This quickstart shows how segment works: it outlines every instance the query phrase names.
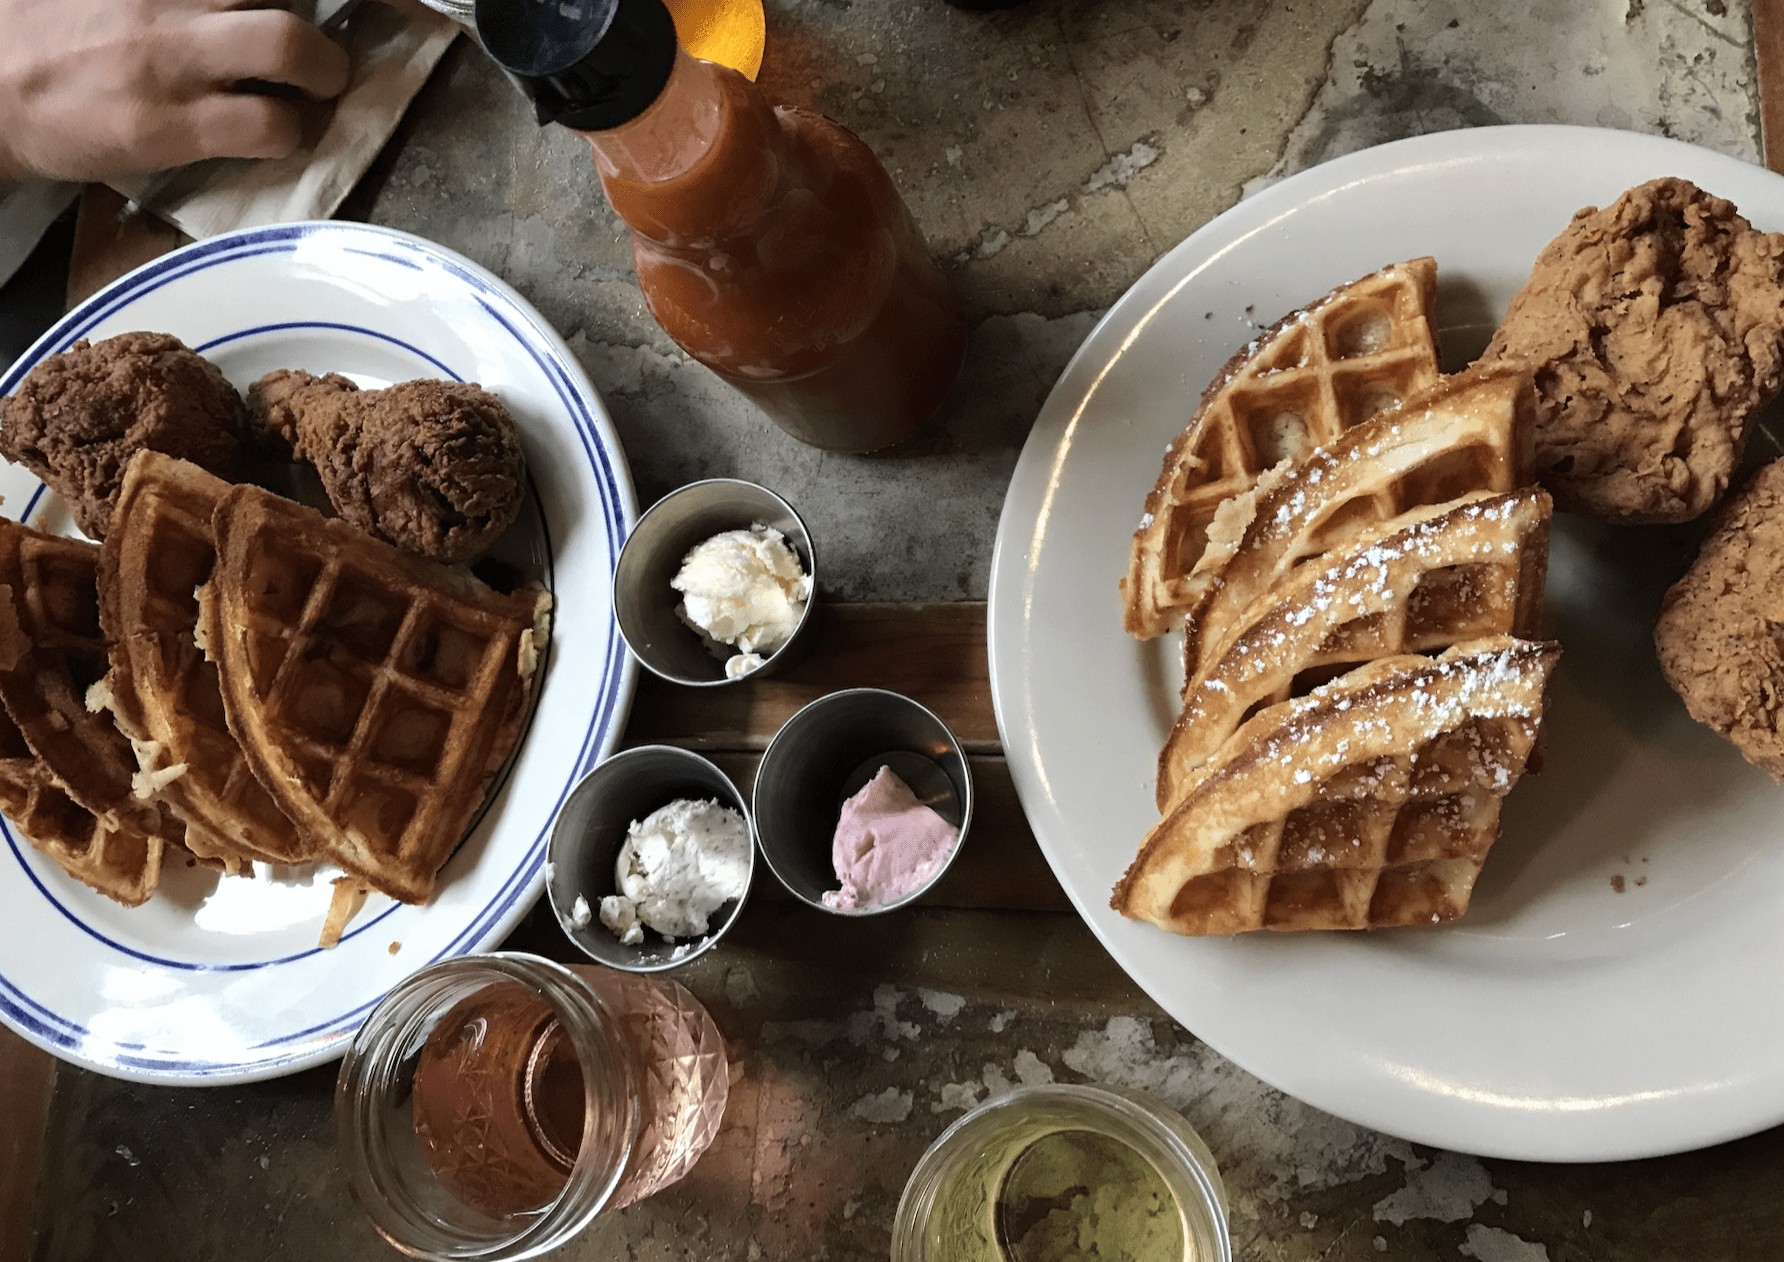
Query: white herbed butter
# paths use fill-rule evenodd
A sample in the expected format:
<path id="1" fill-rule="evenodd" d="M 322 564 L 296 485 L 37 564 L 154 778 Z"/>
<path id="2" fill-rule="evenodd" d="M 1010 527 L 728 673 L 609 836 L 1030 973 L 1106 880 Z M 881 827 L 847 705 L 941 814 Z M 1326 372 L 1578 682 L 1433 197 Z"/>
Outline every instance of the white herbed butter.
<path id="1" fill-rule="evenodd" d="M 602 898 L 599 911 L 601 922 L 625 944 L 641 943 L 646 926 L 669 939 L 695 937 L 708 933 L 709 917 L 727 902 L 742 898 L 747 890 L 751 841 L 742 814 L 713 801 L 682 800 L 673 802 L 632 825 L 616 861 L 616 894 Z"/>

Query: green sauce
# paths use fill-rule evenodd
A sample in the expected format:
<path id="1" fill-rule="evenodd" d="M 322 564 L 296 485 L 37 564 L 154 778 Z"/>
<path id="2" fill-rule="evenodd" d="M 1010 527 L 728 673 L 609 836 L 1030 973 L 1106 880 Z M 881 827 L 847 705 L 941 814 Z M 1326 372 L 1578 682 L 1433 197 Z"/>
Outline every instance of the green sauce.
<path id="1" fill-rule="evenodd" d="M 1146 1158 L 1123 1141 L 1088 1129 L 1019 1131 L 956 1175 L 940 1193 L 932 1225 L 933 1238 L 957 1262 L 1192 1262 L 1182 1212 L 1164 1180 Z"/>

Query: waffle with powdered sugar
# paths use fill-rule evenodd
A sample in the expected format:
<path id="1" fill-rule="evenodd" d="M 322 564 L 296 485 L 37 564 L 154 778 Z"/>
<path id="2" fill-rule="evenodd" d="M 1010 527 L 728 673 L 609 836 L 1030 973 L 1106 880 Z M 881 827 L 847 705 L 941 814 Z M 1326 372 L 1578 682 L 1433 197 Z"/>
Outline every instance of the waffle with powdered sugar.
<path id="1" fill-rule="evenodd" d="M 1478 493 L 1437 507 L 1414 510 L 1362 535 L 1350 547 L 1293 570 L 1282 583 L 1250 606 L 1229 631 L 1219 652 L 1185 680 L 1183 711 L 1160 757 L 1157 792 L 1161 812 L 1185 794 L 1195 773 L 1254 711 L 1308 691 L 1313 685 L 1362 663 L 1402 654 L 1430 652 L 1484 636 L 1509 634 L 1532 638 L 1540 635 L 1551 502 L 1546 492 L 1531 488 L 1502 494 Z"/>
<path id="2" fill-rule="evenodd" d="M 1296 460 L 1380 412 L 1389 410 L 1440 377 L 1432 308 L 1437 280 L 1434 259 L 1418 258 L 1386 268 L 1341 287 L 1276 324 L 1234 355 L 1205 391 L 1193 418 L 1169 448 L 1131 544 L 1128 571 L 1121 584 L 1126 630 L 1143 639 L 1173 630 L 1204 587 L 1196 569 L 1217 511 L 1231 497 L 1250 490 L 1264 473 L 1286 460 Z"/>
<path id="3" fill-rule="evenodd" d="M 1187 793 L 1147 836 L 1136 859 L 1116 887 L 1110 904 L 1123 914 L 1180 934 L 1225 934 L 1253 930 L 1353 929 L 1444 923 L 1464 912 L 1484 858 L 1497 837 L 1501 802 L 1522 773 L 1538 732 L 1546 684 L 1560 653 L 1557 645 L 1498 636 L 1455 646 L 1436 658 L 1401 654 L 1360 667 L 1302 697 L 1260 710 L 1224 742 Z"/>

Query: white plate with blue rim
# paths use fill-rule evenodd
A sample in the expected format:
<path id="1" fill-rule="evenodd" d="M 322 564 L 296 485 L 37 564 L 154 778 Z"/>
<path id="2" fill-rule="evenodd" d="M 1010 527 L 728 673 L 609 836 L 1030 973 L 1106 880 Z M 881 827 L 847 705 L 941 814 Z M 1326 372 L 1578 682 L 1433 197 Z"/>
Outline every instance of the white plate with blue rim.
<path id="1" fill-rule="evenodd" d="M 140 908 L 121 907 L 66 876 L 6 824 L 0 845 L 0 1020 L 57 1056 L 110 1075 L 163 1084 L 224 1084 L 276 1077 L 337 1058 L 366 1013 L 395 982 L 427 963 L 493 946 L 523 917 L 541 891 L 548 827 L 573 783 L 616 745 L 631 698 L 635 668 L 622 647 L 609 603 L 612 570 L 637 509 L 621 445 L 595 390 L 562 340 L 530 305 L 497 277 L 456 254 L 411 235 L 360 225 L 318 222 L 239 232 L 193 245 L 141 267 L 77 307 L 0 378 L 0 394 L 11 394 L 34 363 L 75 343 L 139 329 L 171 333 L 215 363 L 240 388 L 277 367 L 341 373 L 367 388 L 422 376 L 478 382 L 501 398 L 520 426 L 530 482 L 527 506 L 496 552 L 554 592 L 553 636 L 528 729 L 478 821 L 443 870 L 438 893 L 424 906 L 405 906 L 373 893 L 332 950 L 316 945 L 336 873 L 319 864 L 228 879 L 171 859 L 156 895 Z M 0 462 L 1 512 L 58 533 L 76 533 L 63 503 L 24 469 Z"/>
<path id="2" fill-rule="evenodd" d="M 1490 1156 L 1555 1161 L 1630 1159 L 1696 1148 L 1784 1122 L 1784 791 L 1688 715 L 1659 672 L 1651 636 L 1660 595 L 1692 555 L 1688 531 L 1616 530 L 1557 515 L 1548 588 L 1549 627 L 1564 649 L 1545 715 L 1543 768 L 1516 786 L 1466 917 L 1442 929 L 1184 939 L 1118 916 L 1109 895 L 1152 823 L 1154 760 L 1177 713 L 1180 639 L 1138 643 L 1123 634 L 1116 588 L 1143 500 L 1206 381 L 1264 324 L 1379 266 L 1428 253 L 1439 262 L 1438 320 L 1449 368 L 1477 353 L 1541 249 L 1581 206 L 1605 204 L 1646 179 L 1680 175 L 1733 202 L 1761 229 L 1784 232 L 1784 178 L 1721 154 L 1634 132 L 1512 126 L 1430 135 L 1347 156 L 1272 186 L 1220 216 L 1162 258 L 1104 317 L 1054 387 L 1018 464 L 1000 523 L 988 608 L 993 697 L 1018 793 L 1048 860 L 1085 920 L 1123 968 L 1169 1013 L 1217 1050 L 1275 1087 L 1338 1116 L 1418 1142 Z"/>

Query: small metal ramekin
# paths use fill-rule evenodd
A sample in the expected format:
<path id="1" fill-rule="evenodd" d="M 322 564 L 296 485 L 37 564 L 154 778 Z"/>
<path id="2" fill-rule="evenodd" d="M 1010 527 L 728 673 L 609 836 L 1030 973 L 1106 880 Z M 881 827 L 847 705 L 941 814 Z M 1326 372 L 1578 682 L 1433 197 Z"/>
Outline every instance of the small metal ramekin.
<path id="1" fill-rule="evenodd" d="M 732 479 L 712 479 L 688 484 L 666 495 L 641 516 L 620 553 L 613 580 L 613 604 L 620 631 L 632 653 L 647 670 L 668 681 L 694 687 L 715 687 L 771 674 L 795 660 L 794 650 L 804 639 L 818 598 L 814 548 L 804 521 L 784 499 L 758 484 Z M 704 638 L 675 613 L 682 596 L 670 585 L 690 550 L 714 535 L 759 524 L 780 531 L 812 580 L 812 590 L 791 637 L 752 673 L 732 679 Z"/>
<path id="2" fill-rule="evenodd" d="M 571 792 L 553 825 L 548 847 L 547 892 L 557 920 L 571 941 L 594 961 L 634 973 L 651 973 L 679 967 L 711 949 L 738 918 L 748 894 L 713 913 L 706 935 L 670 943 L 648 928 L 642 943 L 627 945 L 598 919 L 601 899 L 617 892 L 616 861 L 631 824 L 678 799 L 714 800 L 740 813 L 753 839 L 749 805 L 728 776 L 705 757 L 676 747 L 655 745 L 629 749 L 604 761 L 587 774 Z M 590 912 L 588 923 L 578 926 L 573 916 L 578 895 L 585 900 Z M 752 881 L 755 867 L 755 849 L 752 841 L 748 863 Z"/>
<path id="3" fill-rule="evenodd" d="M 843 916 L 873 915 L 903 906 L 920 897 L 942 877 L 960 851 L 972 819 L 973 790 L 969 765 L 956 738 L 935 714 L 911 698 L 882 689 L 861 688 L 829 693 L 801 709 L 783 725 L 763 754 L 753 788 L 758 842 L 770 870 L 793 895 L 810 906 Z M 833 839 L 843 803 L 876 774 L 885 765 L 958 831 L 952 851 L 925 884 L 891 903 L 847 911 L 826 905 L 821 895 L 838 887 L 832 856 Z"/>

